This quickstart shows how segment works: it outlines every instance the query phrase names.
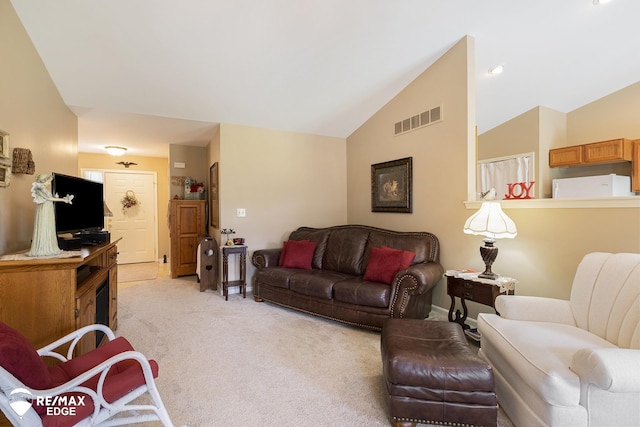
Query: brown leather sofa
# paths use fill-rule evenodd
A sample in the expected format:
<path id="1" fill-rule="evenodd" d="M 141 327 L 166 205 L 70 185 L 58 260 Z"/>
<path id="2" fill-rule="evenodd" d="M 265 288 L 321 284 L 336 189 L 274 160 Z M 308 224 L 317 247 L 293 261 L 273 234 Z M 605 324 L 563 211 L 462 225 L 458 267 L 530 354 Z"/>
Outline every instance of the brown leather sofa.
<path id="1" fill-rule="evenodd" d="M 361 225 L 342 225 L 325 228 L 302 227 L 292 232 L 288 239 L 292 241 L 308 241 L 316 243 L 310 269 L 289 268 L 278 265 L 282 248 L 253 251 L 252 262 L 256 269 L 253 278 L 253 292 L 256 301 L 266 301 L 308 313 L 350 324 L 381 331 L 384 320 L 390 318 L 426 318 L 431 310 L 432 300 L 432 289 L 442 276 L 443 268 L 439 262 L 439 242 L 436 236 L 427 232 L 399 232 Z M 414 252 L 415 256 L 410 266 L 397 272 L 390 284 L 363 279 L 373 249 L 383 246 Z"/>

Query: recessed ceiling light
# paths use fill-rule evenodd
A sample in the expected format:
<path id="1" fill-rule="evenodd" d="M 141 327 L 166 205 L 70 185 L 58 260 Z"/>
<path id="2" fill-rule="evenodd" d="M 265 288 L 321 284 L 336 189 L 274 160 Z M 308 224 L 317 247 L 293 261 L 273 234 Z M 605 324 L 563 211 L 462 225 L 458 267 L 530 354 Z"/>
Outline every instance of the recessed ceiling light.
<path id="1" fill-rule="evenodd" d="M 126 148 L 117 146 L 106 146 L 105 148 L 107 152 L 111 155 L 116 156 L 122 156 L 127 150 Z"/>
<path id="2" fill-rule="evenodd" d="M 499 65 L 489 69 L 488 72 L 489 74 L 494 75 L 500 74 L 504 71 L 504 67 L 503 65 Z"/>
<path id="3" fill-rule="evenodd" d="M 593 0 L 593 4 L 596 5 L 605 4 L 611 2 L 611 0 Z"/>

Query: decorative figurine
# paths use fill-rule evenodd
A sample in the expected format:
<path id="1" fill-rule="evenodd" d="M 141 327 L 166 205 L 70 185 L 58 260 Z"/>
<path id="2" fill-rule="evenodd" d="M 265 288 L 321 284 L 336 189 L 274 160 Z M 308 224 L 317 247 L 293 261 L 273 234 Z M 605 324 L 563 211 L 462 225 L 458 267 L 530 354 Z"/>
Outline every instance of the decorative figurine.
<path id="1" fill-rule="evenodd" d="M 54 202 L 72 203 L 73 195 L 67 195 L 61 198 L 56 194 L 52 195 L 49 189 L 50 183 L 53 177 L 51 174 L 38 174 L 32 186 L 31 192 L 35 203 L 37 203 L 34 224 L 34 229 L 31 250 L 24 255 L 34 257 L 55 256 L 62 252 L 58 245 L 55 223 Z"/>
<path id="2" fill-rule="evenodd" d="M 226 228 L 221 230 L 221 233 L 226 235 L 226 246 L 234 246 L 234 241 L 230 238 L 229 237 L 230 233 L 231 235 L 235 234 L 235 230 L 231 229 L 226 229 Z"/>

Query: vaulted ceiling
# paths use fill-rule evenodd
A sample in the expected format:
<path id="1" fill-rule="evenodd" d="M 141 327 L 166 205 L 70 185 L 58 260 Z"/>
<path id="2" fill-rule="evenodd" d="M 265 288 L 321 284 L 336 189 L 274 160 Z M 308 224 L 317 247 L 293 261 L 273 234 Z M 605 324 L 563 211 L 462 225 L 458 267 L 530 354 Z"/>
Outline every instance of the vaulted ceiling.
<path id="1" fill-rule="evenodd" d="M 345 138 L 466 34 L 475 37 L 477 120 L 480 133 L 540 104 L 565 113 L 640 80 L 640 0 L 617 0 L 597 6 L 590 0 L 540 0 L 534 1 L 492 0 L 146 0 L 10 0 L 65 102 L 79 116 L 79 151 L 102 152 L 105 145 L 124 145 L 135 155 L 167 156 L 169 144 L 206 145 L 218 123 L 230 123 Z M 503 64 L 503 74 L 488 75 L 488 68 Z M 425 108 L 438 103 L 425 94 Z"/>

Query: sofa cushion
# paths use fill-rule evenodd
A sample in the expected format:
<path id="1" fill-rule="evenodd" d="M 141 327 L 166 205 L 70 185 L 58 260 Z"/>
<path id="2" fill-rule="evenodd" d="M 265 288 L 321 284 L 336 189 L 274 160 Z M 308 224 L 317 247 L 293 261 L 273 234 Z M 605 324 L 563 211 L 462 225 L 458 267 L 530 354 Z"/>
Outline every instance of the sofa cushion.
<path id="1" fill-rule="evenodd" d="M 317 243 L 306 240 L 299 241 L 292 240 L 285 242 L 282 255 L 281 256 L 282 262 L 281 267 L 294 268 L 311 269 L 312 261 L 314 253 Z"/>
<path id="2" fill-rule="evenodd" d="M 415 254 L 407 251 L 398 250 L 382 246 L 384 247 L 379 248 L 375 247 L 371 249 L 371 252 L 364 276 L 364 280 L 371 281 L 380 282 L 388 284 L 392 283 L 397 272 L 405 268 L 409 267 L 411 260 L 413 260 Z"/>
<path id="3" fill-rule="evenodd" d="M 580 382 L 578 376 L 569 369 L 575 352 L 584 348 L 616 348 L 613 344 L 585 330 L 569 325 L 545 322 L 522 321 L 505 319 L 493 314 L 479 314 L 478 319 L 478 329 L 482 336 L 482 346 L 493 365 L 495 361 L 491 360 L 491 353 L 498 351 L 507 363 L 541 399 L 551 405 L 566 406 L 577 406 L 580 401 Z"/>
<path id="4" fill-rule="evenodd" d="M 314 270 L 299 272 L 291 276 L 289 280 L 289 287 L 291 290 L 304 295 L 330 300 L 333 295 L 333 287 L 335 283 L 352 278 L 354 276 L 325 270 Z"/>
<path id="5" fill-rule="evenodd" d="M 364 252 L 368 239 L 369 229 L 353 226 L 352 227 L 338 228 L 333 229 L 327 241 L 327 246 L 323 260 L 323 269 L 354 275 L 362 275 L 364 271 Z"/>
<path id="6" fill-rule="evenodd" d="M 45 363 L 31 344 L 24 336 L 14 329 L 4 323 L 0 322 L 0 365 L 24 384 L 30 388 L 44 390 L 51 387 L 51 379 Z"/>
<path id="7" fill-rule="evenodd" d="M 365 263 L 370 255 L 371 248 L 385 246 L 397 249 L 413 252 L 415 253 L 415 258 L 412 263 L 421 263 L 430 261 L 434 261 L 434 249 L 431 245 L 437 244 L 432 240 L 433 236 L 423 232 L 409 232 L 403 233 L 380 230 L 371 232 L 365 253 Z M 435 260 L 437 263 L 437 255 Z"/>
<path id="8" fill-rule="evenodd" d="M 356 277 L 351 279 L 336 282 L 333 286 L 333 294 L 336 301 L 363 306 L 384 308 L 389 306 L 391 291 L 391 287 L 385 283 L 366 281 L 361 277 Z"/>
<path id="9" fill-rule="evenodd" d="M 286 289 L 289 289 L 289 280 L 291 276 L 299 272 L 299 269 L 292 269 L 281 267 L 271 267 L 269 268 L 256 269 L 254 273 L 254 280 L 258 283 L 265 283 L 269 285 Z"/>
<path id="10" fill-rule="evenodd" d="M 416 254 L 415 252 L 403 250 L 382 245 L 381 248 L 384 249 L 401 250 L 403 254 L 403 262 L 402 269 L 407 268 L 411 265 L 413 264 L 413 260 L 415 259 Z"/>

